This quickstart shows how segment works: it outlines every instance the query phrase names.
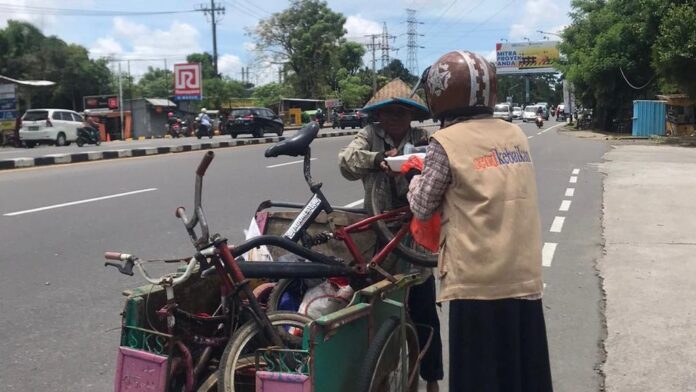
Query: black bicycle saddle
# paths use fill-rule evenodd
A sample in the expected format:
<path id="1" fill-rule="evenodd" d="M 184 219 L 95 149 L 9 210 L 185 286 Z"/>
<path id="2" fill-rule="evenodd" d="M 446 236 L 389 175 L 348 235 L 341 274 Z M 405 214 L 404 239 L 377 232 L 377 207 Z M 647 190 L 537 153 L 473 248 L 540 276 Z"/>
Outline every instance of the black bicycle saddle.
<path id="1" fill-rule="evenodd" d="M 320 129 L 318 124 L 316 122 L 312 122 L 301 128 L 295 135 L 290 138 L 277 143 L 270 147 L 265 152 L 265 158 L 276 157 L 283 155 L 296 157 L 305 155 L 310 145 L 317 135 Z"/>

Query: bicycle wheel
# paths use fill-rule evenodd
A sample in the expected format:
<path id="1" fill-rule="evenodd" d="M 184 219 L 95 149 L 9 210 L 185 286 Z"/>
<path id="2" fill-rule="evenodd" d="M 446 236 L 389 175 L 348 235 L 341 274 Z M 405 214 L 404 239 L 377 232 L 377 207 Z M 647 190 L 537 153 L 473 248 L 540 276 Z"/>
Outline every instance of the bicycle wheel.
<path id="1" fill-rule="evenodd" d="M 267 311 L 291 311 L 296 312 L 299 308 L 301 302 L 309 286 L 304 279 L 296 278 L 286 278 L 278 281 L 272 290 L 267 303 Z"/>
<path id="2" fill-rule="evenodd" d="M 411 380 L 412 373 L 417 372 L 419 350 L 419 346 L 415 328 L 410 322 L 406 322 L 405 331 L 406 347 L 402 346 L 403 331 L 398 317 L 391 317 L 384 322 L 377 332 L 367 351 L 364 362 L 358 375 L 356 391 L 361 392 L 412 391 L 416 391 L 418 384 L 415 377 Z M 402 376 L 405 370 L 408 380 L 412 381 L 405 389 Z M 402 360 L 402 349 L 406 349 L 406 361 L 405 365 Z"/>
<path id="3" fill-rule="evenodd" d="M 398 180 L 390 177 L 383 173 L 374 176 L 374 180 L 367 184 L 366 198 L 364 202 L 366 209 L 370 215 L 374 216 L 408 204 L 406 197 L 407 188 L 404 183 L 397 183 Z M 418 265 L 426 267 L 437 267 L 438 254 L 430 251 L 416 243 L 409 231 L 394 250 L 394 252 L 409 262 Z M 388 222 L 382 220 L 375 222 L 373 226 L 379 238 L 386 243 L 392 240 L 394 236 L 404 225 L 410 223 L 401 221 Z"/>
<path id="4" fill-rule="evenodd" d="M 221 357 L 218 378 L 218 392 L 256 392 L 255 377 L 255 351 L 272 345 L 266 341 L 260 326 L 253 320 L 248 322 L 235 331 Z M 287 332 L 290 327 L 301 328 L 313 320 L 308 317 L 297 313 L 285 312 L 268 313 L 269 319 L 285 344 L 285 348 L 294 349 L 301 349 L 302 337 Z"/>

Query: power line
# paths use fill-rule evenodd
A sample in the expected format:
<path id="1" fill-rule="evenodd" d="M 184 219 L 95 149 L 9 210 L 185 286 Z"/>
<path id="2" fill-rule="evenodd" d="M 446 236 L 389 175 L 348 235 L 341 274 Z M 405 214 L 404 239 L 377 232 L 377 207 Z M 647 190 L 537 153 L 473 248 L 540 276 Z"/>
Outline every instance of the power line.
<path id="1" fill-rule="evenodd" d="M 415 16 L 417 10 L 411 9 L 406 9 L 407 15 L 407 30 L 408 42 L 407 46 L 408 50 L 407 55 L 407 62 L 406 66 L 410 73 L 414 75 L 418 75 L 418 59 L 417 50 L 425 47 L 417 45 L 417 37 L 423 35 L 417 33 L 417 24 L 423 24 L 422 22 L 418 22 Z"/>
<path id="2" fill-rule="evenodd" d="M 390 60 L 390 50 L 394 50 L 390 48 L 389 41 L 391 38 L 392 40 L 397 37 L 388 34 L 387 26 L 386 22 L 383 22 L 383 31 L 381 37 L 382 42 L 380 46 L 381 50 L 381 58 L 382 68 L 385 68 L 389 64 Z"/>
<path id="3" fill-rule="evenodd" d="M 246 14 L 255 18 L 263 19 L 265 17 L 238 1 L 236 1 L 236 5 L 229 1 L 225 1 L 225 3 L 231 7 L 240 11 Z"/>
<path id="4" fill-rule="evenodd" d="M 163 15 L 189 13 L 199 12 L 195 10 L 157 11 L 128 11 L 106 10 L 86 10 L 63 8 L 58 8 L 31 6 L 7 4 L 8 3 L 0 3 L 0 10 L 12 12 L 21 12 L 26 14 L 39 15 L 53 15 L 76 16 L 100 16 L 104 17 L 121 16 L 142 16 Z"/>
<path id="5" fill-rule="evenodd" d="M 216 16 L 220 16 L 224 15 L 225 11 L 225 6 L 218 6 L 215 4 L 215 0 L 211 0 L 209 8 L 201 5 L 198 10 L 204 12 L 205 16 L 210 15 L 211 19 L 212 30 L 213 46 L 213 65 L 214 69 L 215 77 L 219 77 L 218 70 L 218 62 L 217 39 L 217 33 L 216 35 L 217 25 Z"/>
<path id="6" fill-rule="evenodd" d="M 369 35 L 365 35 L 371 39 L 371 43 L 364 44 L 372 51 L 372 59 L 373 81 L 373 96 L 376 92 L 376 51 L 381 45 L 375 41 L 382 35 L 380 34 L 373 34 Z"/>
<path id="7" fill-rule="evenodd" d="M 272 15 L 272 13 L 259 6 L 248 0 L 243 0 L 246 5 L 249 5 L 256 9 L 257 9 L 262 12 L 269 15 Z"/>

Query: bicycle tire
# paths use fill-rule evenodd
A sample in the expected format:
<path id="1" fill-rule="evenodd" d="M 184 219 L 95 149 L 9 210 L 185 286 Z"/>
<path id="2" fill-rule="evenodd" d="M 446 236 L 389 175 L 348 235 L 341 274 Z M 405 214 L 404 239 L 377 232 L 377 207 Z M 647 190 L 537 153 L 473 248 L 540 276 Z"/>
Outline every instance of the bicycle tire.
<path id="1" fill-rule="evenodd" d="M 285 278 L 279 280 L 273 288 L 267 302 L 267 311 L 297 311 L 297 309 L 281 309 L 279 308 L 281 301 L 283 295 L 292 284 L 299 284 L 304 287 L 304 291 L 309 288 L 308 285 L 305 284 L 303 279 L 295 278 Z M 298 290 L 302 290 L 301 286 Z"/>
<path id="2" fill-rule="evenodd" d="M 389 184 L 390 178 L 384 173 L 380 173 L 374 176 L 373 180 L 366 184 L 366 197 L 364 201 L 365 208 L 371 216 L 377 215 L 382 213 L 393 207 L 391 199 L 391 195 L 384 192 L 384 186 Z M 419 246 L 412 239 L 410 247 L 403 239 L 394 250 L 395 253 L 407 261 L 413 264 L 425 267 L 432 268 L 437 266 L 438 258 L 438 253 L 433 253 L 424 248 Z M 381 220 L 374 223 L 373 227 L 382 243 L 387 243 L 393 239 L 396 230 L 392 231 L 385 221 Z M 409 232 L 407 237 L 411 237 Z M 390 196 L 385 198 L 387 194 Z"/>
<path id="3" fill-rule="evenodd" d="M 244 380 L 237 380 L 236 370 L 230 371 L 237 368 L 241 372 L 254 368 L 255 362 L 254 352 L 261 347 L 246 347 L 256 336 L 262 336 L 262 331 L 257 322 L 253 320 L 244 324 L 234 332 L 221 357 L 218 378 L 218 392 L 239 392 L 243 390 L 255 391 L 255 375 L 243 385 Z M 273 326 L 282 326 L 284 339 L 290 348 L 300 348 L 302 338 L 287 333 L 283 328 L 288 327 L 302 328 L 312 320 L 308 317 L 297 313 L 287 312 L 267 313 L 267 315 Z M 251 351 L 246 351 L 246 356 L 242 357 L 246 348 Z"/>
<path id="4" fill-rule="evenodd" d="M 390 317 L 381 325 L 369 346 L 363 363 L 357 377 L 356 392 L 386 392 L 385 386 L 394 391 L 403 391 L 402 385 L 398 383 L 399 378 L 395 381 L 381 373 L 384 369 L 383 367 L 394 363 L 396 354 L 396 362 L 401 365 L 401 349 L 394 345 L 400 344 L 400 319 L 396 317 Z M 409 379 L 412 372 L 416 370 L 418 364 L 419 346 L 416 330 L 411 323 L 407 322 L 406 329 L 407 333 L 406 337 L 408 346 L 408 371 Z M 416 392 L 418 384 L 415 377 L 406 390 Z M 396 376 L 400 377 L 400 372 L 396 372 Z M 397 340 L 392 340 L 395 336 Z"/>

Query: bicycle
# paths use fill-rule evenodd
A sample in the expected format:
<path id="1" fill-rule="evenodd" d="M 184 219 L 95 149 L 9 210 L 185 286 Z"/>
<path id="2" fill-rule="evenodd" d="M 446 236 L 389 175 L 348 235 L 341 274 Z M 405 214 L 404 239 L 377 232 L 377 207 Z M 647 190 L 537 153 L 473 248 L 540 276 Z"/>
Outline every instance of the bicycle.
<path id="1" fill-rule="evenodd" d="M 273 146 L 266 151 L 266 157 L 283 155 L 304 156 L 304 177 L 314 194 L 282 236 L 264 235 L 250 239 L 236 246 L 229 246 L 225 238 L 218 234 L 210 235 L 201 200 L 203 177 L 214 156 L 212 151 L 207 152 L 196 171 L 195 204 L 194 214 L 189 220 L 183 207 L 177 208 L 176 215 L 182 221 L 197 252 L 189 261 L 186 271 L 192 271 L 195 265 L 201 265 L 201 278 L 215 274 L 220 280 L 221 305 L 228 331 L 233 332 L 221 357 L 218 373 L 219 390 L 235 391 L 252 384 L 252 368 L 254 353 L 257 349 L 270 346 L 289 348 L 296 348 L 302 341 L 290 331 L 303 328 L 311 319 L 296 313 L 278 312 L 266 314 L 253 294 L 247 278 L 285 278 L 290 277 L 311 278 L 325 278 L 341 276 L 356 277 L 365 277 L 369 268 L 377 271 L 393 282 L 393 276 L 380 267 L 380 263 L 398 246 L 408 232 L 410 213 L 407 206 L 375 215 L 343 228 L 309 237 L 305 230 L 322 211 L 329 214 L 334 210 L 321 192 L 321 183 L 312 182 L 310 170 L 311 152 L 309 146 L 319 131 L 318 125 L 313 123 L 301 130 L 294 136 Z M 401 227 L 392 238 L 368 263 L 358 250 L 350 234 L 370 230 L 372 225 L 379 222 L 394 224 L 398 221 Z M 236 258 L 261 245 L 277 246 L 306 259 L 311 263 L 278 262 L 266 263 L 241 262 Z M 311 246 L 332 239 L 343 241 L 353 257 L 352 263 L 311 250 Z M 122 261 L 124 265 L 113 263 L 105 264 L 117 267 L 121 273 L 132 275 L 134 264 L 142 272 L 142 262 L 133 256 L 111 253 L 109 259 Z M 249 322 L 234 324 L 229 315 L 248 314 Z M 171 279 L 170 289 L 190 276 L 185 273 L 180 277 Z M 175 327 L 177 313 L 167 318 Z M 275 206 L 289 206 L 289 203 L 276 203 Z M 190 362 L 187 358 L 185 366 L 188 372 Z M 239 301 L 240 295 L 245 298 L 245 302 Z M 195 230 L 199 226 L 200 236 Z M 187 392 L 190 384 L 187 378 Z"/>

